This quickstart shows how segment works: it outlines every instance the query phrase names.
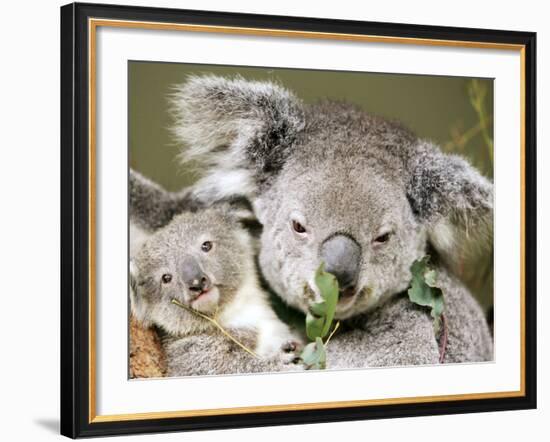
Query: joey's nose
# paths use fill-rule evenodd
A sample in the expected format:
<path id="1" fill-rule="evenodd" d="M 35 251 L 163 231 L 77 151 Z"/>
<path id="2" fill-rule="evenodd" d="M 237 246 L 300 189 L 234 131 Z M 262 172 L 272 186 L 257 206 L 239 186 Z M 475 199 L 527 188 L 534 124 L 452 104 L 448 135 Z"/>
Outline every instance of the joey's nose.
<path id="1" fill-rule="evenodd" d="M 353 289 L 357 282 L 361 257 L 361 251 L 360 247 L 355 240 L 348 236 L 341 234 L 330 236 L 322 245 L 321 250 L 321 258 L 325 265 L 325 270 L 335 276 L 338 282 L 341 291 L 349 291 Z"/>
<path id="2" fill-rule="evenodd" d="M 210 288 L 210 281 L 208 277 L 202 270 L 198 262 L 193 258 L 188 258 L 183 262 L 181 271 L 183 280 L 188 289 L 193 293 L 198 294 L 202 293 Z"/>
<path id="3" fill-rule="evenodd" d="M 199 294 L 209 289 L 210 287 L 210 282 L 209 278 L 205 275 L 203 275 L 199 278 L 194 279 L 187 284 L 190 291 L 192 292 L 199 293 Z"/>

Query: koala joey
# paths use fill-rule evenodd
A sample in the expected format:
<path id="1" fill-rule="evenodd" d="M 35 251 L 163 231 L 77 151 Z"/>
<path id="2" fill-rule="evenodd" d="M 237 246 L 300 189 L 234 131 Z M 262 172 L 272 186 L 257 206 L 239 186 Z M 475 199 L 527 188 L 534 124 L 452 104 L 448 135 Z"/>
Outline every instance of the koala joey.
<path id="1" fill-rule="evenodd" d="M 178 214 L 166 225 L 148 236 L 131 258 L 130 267 L 130 297 L 132 313 L 143 325 L 155 325 L 165 334 L 164 343 L 169 376 L 265 371 L 294 370 L 292 362 L 300 343 L 285 324 L 276 317 L 268 302 L 267 295 L 259 286 L 250 236 L 240 225 L 237 214 L 225 205 Z M 174 304 L 173 299 L 195 311 L 216 319 L 221 326 L 244 345 L 255 352 L 259 358 L 255 359 L 221 333 L 215 325 L 193 312 Z"/>
<path id="2" fill-rule="evenodd" d="M 185 188 L 178 192 L 169 192 L 158 184 L 142 175 L 134 169 L 130 169 L 128 186 L 129 192 L 130 245 L 130 255 L 132 256 L 139 247 L 151 233 L 168 224 L 174 216 L 182 212 L 194 212 L 209 207 L 211 203 L 197 199 L 193 186 Z M 252 236 L 255 252 L 258 247 L 257 242 L 258 231 L 261 227 L 251 212 L 250 202 L 245 198 L 237 196 L 233 196 L 228 198 L 216 200 L 216 205 L 223 201 L 233 214 L 238 216 L 240 222 Z"/>
<path id="3" fill-rule="evenodd" d="M 185 211 L 193 212 L 206 206 L 192 196 L 190 189 L 185 189 L 180 192 L 169 192 L 156 183 L 150 180 L 131 168 L 129 174 L 129 207 L 130 229 L 130 256 L 134 255 L 142 244 L 152 232 L 168 224 L 175 215 Z"/>
<path id="4" fill-rule="evenodd" d="M 446 362 L 459 362 L 492 359 L 491 337 L 481 308 L 468 291 L 452 274 L 453 264 L 471 244 L 489 243 L 492 234 L 493 184 L 461 157 L 442 153 L 434 143 L 420 139 L 400 124 L 369 114 L 349 103 L 325 101 L 307 105 L 280 84 L 210 76 L 189 77 L 178 89 L 173 99 L 175 122 L 174 133 L 182 146 L 182 158 L 200 162 L 203 176 L 191 192 L 193 198 L 204 204 L 240 195 L 249 198 L 258 221 L 263 225 L 259 259 L 262 273 L 273 290 L 290 305 L 306 313 L 320 297 L 313 282 L 315 271 L 321 263 L 337 278 L 341 290 L 335 317 L 355 325 L 355 330 L 335 336 L 331 347 L 343 349 L 352 347 L 364 351 L 360 364 L 377 366 L 381 359 L 371 351 L 377 345 L 364 345 L 365 339 L 380 336 L 381 329 L 374 333 L 373 317 L 392 319 L 396 329 L 386 338 L 381 338 L 385 365 L 437 362 L 434 332 L 427 312 L 408 306 L 402 299 L 411 281 L 410 264 L 427 254 L 431 254 L 445 289 L 446 305 L 450 334 Z"/>

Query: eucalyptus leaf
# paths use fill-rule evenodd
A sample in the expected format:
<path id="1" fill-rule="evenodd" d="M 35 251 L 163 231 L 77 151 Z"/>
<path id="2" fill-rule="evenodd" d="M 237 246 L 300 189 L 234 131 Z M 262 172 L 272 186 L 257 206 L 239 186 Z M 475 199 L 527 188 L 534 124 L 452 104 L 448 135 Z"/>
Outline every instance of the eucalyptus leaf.
<path id="1" fill-rule="evenodd" d="M 307 369 L 326 369 L 326 350 L 321 338 L 317 337 L 315 341 L 307 344 L 302 352 L 301 357 L 304 364 Z"/>
<path id="2" fill-rule="evenodd" d="M 317 359 L 315 355 L 316 355 L 316 342 L 309 342 L 304 348 L 301 353 L 300 357 L 302 361 L 306 367 L 307 368 L 316 362 Z"/>
<path id="3" fill-rule="evenodd" d="M 426 270 L 424 274 L 424 279 L 426 283 L 427 284 L 431 287 L 436 287 L 437 279 L 437 273 L 435 270 L 431 269 L 430 270 Z"/>
<path id="4" fill-rule="evenodd" d="M 327 310 L 327 304 L 324 302 L 319 302 L 321 303 L 316 303 L 312 305 L 310 309 L 312 314 L 318 317 L 326 316 Z"/>
<path id="5" fill-rule="evenodd" d="M 330 330 L 338 301 L 339 291 L 338 283 L 334 275 L 324 271 L 324 266 L 322 263 L 317 270 L 315 276 L 315 283 L 317 286 L 324 301 L 326 307 L 325 320 L 323 328 L 320 336 L 325 337 Z"/>
<path id="6" fill-rule="evenodd" d="M 437 272 L 429 267 L 429 255 L 423 258 L 415 261 L 411 267 L 412 279 L 411 286 L 408 291 L 409 298 L 413 303 L 431 308 L 431 315 L 434 320 L 434 326 L 437 334 L 439 330 L 441 320 L 441 316 L 444 310 L 444 302 L 443 291 L 437 285 Z"/>
<path id="7" fill-rule="evenodd" d="M 321 338 L 317 336 L 316 341 L 316 346 L 318 358 L 318 366 L 315 368 L 324 369 L 326 368 L 326 348 Z"/>
<path id="8" fill-rule="evenodd" d="M 325 319 L 322 317 L 317 317 L 310 313 L 306 314 L 306 333 L 309 339 L 313 341 L 316 337 L 321 336 L 321 334 L 325 324 Z"/>
<path id="9" fill-rule="evenodd" d="M 306 316 L 306 333 L 308 338 L 311 342 L 305 346 L 300 356 L 303 363 L 307 369 L 326 369 L 326 345 L 322 339 L 330 332 L 334 318 L 339 294 L 339 289 L 337 279 L 331 274 L 325 271 L 322 263 L 315 273 L 315 283 L 323 301 L 313 304 Z M 338 323 L 333 330 L 333 333 L 337 330 Z"/>

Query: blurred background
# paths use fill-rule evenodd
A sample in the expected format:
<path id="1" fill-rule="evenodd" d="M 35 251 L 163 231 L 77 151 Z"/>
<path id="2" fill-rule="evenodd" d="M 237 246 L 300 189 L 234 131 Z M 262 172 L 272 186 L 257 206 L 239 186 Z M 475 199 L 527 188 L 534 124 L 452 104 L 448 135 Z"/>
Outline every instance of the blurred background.
<path id="1" fill-rule="evenodd" d="M 181 167 L 176 158 L 178 149 L 169 131 L 172 121 L 168 108 L 168 97 L 174 85 L 185 81 L 186 76 L 192 74 L 212 74 L 224 76 L 240 75 L 247 79 L 279 81 L 307 103 L 323 98 L 331 98 L 353 102 L 371 113 L 401 121 L 419 136 L 437 142 L 444 151 L 463 155 L 486 176 L 493 179 L 493 80 L 471 78 L 332 71 L 183 64 L 133 61 L 128 64 L 129 92 L 129 165 L 169 190 L 178 190 L 193 183 L 197 177 L 192 171 Z M 493 303 L 493 256 L 491 250 L 483 255 L 471 257 L 460 264 L 460 275 L 486 310 L 491 310 Z"/>

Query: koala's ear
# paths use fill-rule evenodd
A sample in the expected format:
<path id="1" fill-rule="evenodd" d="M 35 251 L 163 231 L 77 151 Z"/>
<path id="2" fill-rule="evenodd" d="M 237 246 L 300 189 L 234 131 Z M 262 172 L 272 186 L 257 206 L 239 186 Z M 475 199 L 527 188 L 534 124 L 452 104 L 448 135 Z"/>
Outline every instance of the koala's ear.
<path id="1" fill-rule="evenodd" d="M 230 220 L 239 224 L 246 229 L 254 232 L 258 230 L 261 232 L 261 225 L 255 215 L 250 202 L 245 198 L 240 197 L 236 198 L 233 198 L 222 203 L 216 203 L 213 207 L 221 211 L 221 213 L 230 219 Z"/>
<path id="2" fill-rule="evenodd" d="M 419 220 L 428 226 L 429 238 L 434 248 L 445 257 L 455 255 L 457 244 L 462 252 L 473 245 L 484 247 L 490 245 L 492 236 L 493 212 L 493 184 L 464 159 L 458 156 L 443 154 L 435 145 L 421 140 L 412 152 L 407 165 L 409 176 L 407 187 L 407 195 L 413 211 Z"/>
<path id="3" fill-rule="evenodd" d="M 267 180 L 281 169 L 292 147 L 305 125 L 302 103 L 290 92 L 281 86 L 271 82 L 248 81 L 240 77 L 229 79 L 213 76 L 194 76 L 176 88 L 176 92 L 172 95 L 173 112 L 176 123 L 173 131 L 178 141 L 185 145 L 180 157 L 185 161 L 197 161 L 206 167 L 208 173 L 197 187 L 196 193 L 204 199 L 221 199 L 236 195 L 252 196 L 261 183 Z"/>
<path id="4" fill-rule="evenodd" d="M 248 207 L 241 205 L 234 205 L 236 206 L 231 206 L 228 212 L 229 216 L 238 222 L 244 225 L 251 223 L 257 222 L 257 219 L 252 210 Z"/>
<path id="5" fill-rule="evenodd" d="M 195 211 L 205 206 L 198 199 L 194 197 L 192 188 L 185 188 L 178 192 L 169 192 L 153 181 L 145 177 L 136 171 L 130 168 L 128 187 L 129 199 L 129 215 L 131 223 L 143 231 L 153 231 L 162 227 L 169 223 L 174 216 L 184 211 Z"/>
<path id="6" fill-rule="evenodd" d="M 139 292 L 138 287 L 138 282 L 139 272 L 135 262 L 131 259 L 129 267 L 129 283 L 130 305 L 131 311 L 135 318 L 141 323 L 145 326 L 149 325 L 147 318 L 147 300 L 143 298 Z"/>

